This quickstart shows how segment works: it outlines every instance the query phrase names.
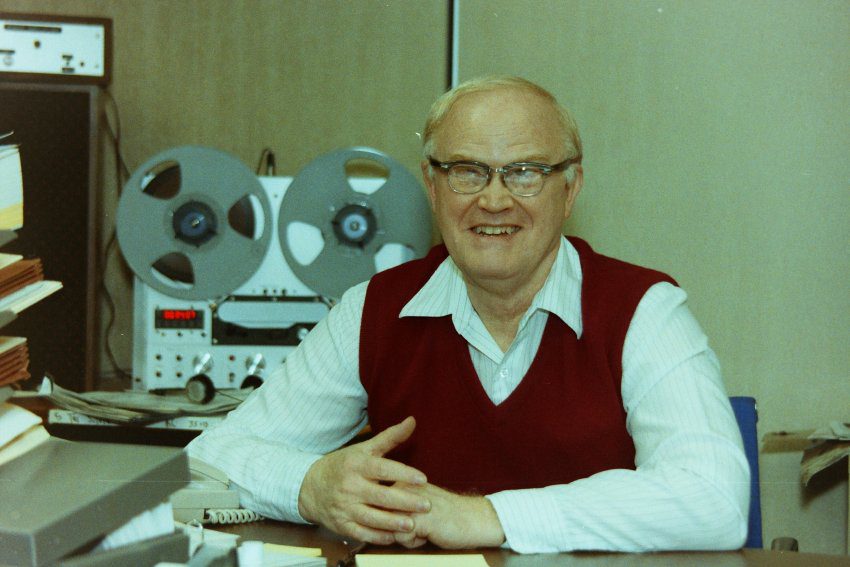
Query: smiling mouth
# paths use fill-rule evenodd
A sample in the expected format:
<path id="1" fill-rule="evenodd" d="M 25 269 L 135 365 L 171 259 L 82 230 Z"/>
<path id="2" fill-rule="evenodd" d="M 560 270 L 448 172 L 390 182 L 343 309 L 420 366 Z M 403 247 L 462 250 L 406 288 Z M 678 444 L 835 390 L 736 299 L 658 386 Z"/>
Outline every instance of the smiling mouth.
<path id="1" fill-rule="evenodd" d="M 480 235 L 493 236 L 510 235 L 519 231 L 521 227 L 515 226 L 483 226 L 476 226 L 471 229 L 476 234 Z"/>

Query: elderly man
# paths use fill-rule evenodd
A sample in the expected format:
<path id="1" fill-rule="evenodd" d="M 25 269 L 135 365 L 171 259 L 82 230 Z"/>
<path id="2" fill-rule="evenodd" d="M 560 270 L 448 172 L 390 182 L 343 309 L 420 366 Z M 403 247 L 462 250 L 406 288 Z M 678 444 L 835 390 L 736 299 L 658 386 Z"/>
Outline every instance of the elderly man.
<path id="1" fill-rule="evenodd" d="M 435 101 L 423 132 L 425 184 L 444 242 L 423 258 L 382 273 L 351 289 L 287 360 L 285 365 L 221 424 L 189 445 L 190 454 L 223 468 L 240 488 L 244 505 L 274 518 L 323 524 L 339 533 L 372 543 L 417 546 L 429 541 L 446 549 L 504 545 L 522 553 L 580 550 L 721 549 L 741 547 L 746 535 L 749 471 L 714 354 L 685 304 L 686 295 L 669 276 L 599 255 L 583 240 L 562 237 L 562 227 L 582 186 L 581 144 L 575 122 L 547 90 L 517 77 L 489 77 L 461 85 Z M 368 421 L 375 435 L 367 441 L 343 447 Z"/>

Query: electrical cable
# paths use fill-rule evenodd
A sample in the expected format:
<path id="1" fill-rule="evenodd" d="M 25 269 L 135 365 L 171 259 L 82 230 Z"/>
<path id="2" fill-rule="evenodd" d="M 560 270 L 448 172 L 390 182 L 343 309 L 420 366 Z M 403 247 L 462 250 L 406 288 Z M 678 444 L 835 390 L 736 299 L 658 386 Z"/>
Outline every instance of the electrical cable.
<path id="1" fill-rule="evenodd" d="M 104 333 L 105 339 L 105 350 L 114 371 L 121 377 L 125 379 L 132 379 L 131 373 L 122 368 L 116 358 L 112 346 L 111 337 L 116 318 L 116 305 L 113 297 L 106 283 L 106 272 L 109 259 L 116 242 L 116 229 L 113 225 L 103 253 L 101 264 L 100 286 L 103 291 L 108 309 L 108 317 Z M 125 162 L 120 148 L 121 132 L 120 114 L 117 103 L 107 87 L 100 90 L 110 104 L 114 115 L 115 125 L 114 129 L 105 105 L 103 109 L 103 122 L 106 131 L 111 139 L 115 161 L 116 196 L 120 198 L 124 182 L 129 178 L 130 172 Z"/>
<path id="2" fill-rule="evenodd" d="M 276 167 L 275 156 L 274 151 L 270 148 L 267 147 L 262 150 L 256 169 L 256 175 L 274 176 Z"/>
<path id="3" fill-rule="evenodd" d="M 116 179 L 119 183 L 117 187 L 117 194 L 120 198 L 123 182 L 130 177 L 130 171 L 125 162 L 120 149 L 121 131 L 121 125 L 120 116 L 117 103 L 109 90 L 105 88 L 101 89 L 107 100 L 111 105 L 115 118 L 115 126 L 114 130 L 109 120 L 109 114 L 104 106 L 103 114 L 104 121 L 113 143 L 113 147 L 116 161 Z"/>
<path id="4" fill-rule="evenodd" d="M 252 510 L 241 509 L 207 509 L 205 512 L 203 523 L 216 524 L 223 524 L 246 523 L 264 520 L 265 518 Z"/>

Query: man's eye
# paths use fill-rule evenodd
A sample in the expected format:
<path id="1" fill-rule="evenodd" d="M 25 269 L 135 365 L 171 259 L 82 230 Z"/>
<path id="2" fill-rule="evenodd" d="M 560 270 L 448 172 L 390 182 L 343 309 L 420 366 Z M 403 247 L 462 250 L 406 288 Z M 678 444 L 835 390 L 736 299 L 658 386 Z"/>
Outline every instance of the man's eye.
<path id="1" fill-rule="evenodd" d="M 458 178 L 467 179 L 477 179 L 486 176 L 486 173 L 480 168 L 474 166 L 464 165 L 456 165 L 451 169 L 451 173 Z"/>
<path id="2" fill-rule="evenodd" d="M 509 170 L 506 175 L 518 182 L 536 181 L 543 176 L 543 172 L 541 169 L 533 167 L 524 166 Z"/>

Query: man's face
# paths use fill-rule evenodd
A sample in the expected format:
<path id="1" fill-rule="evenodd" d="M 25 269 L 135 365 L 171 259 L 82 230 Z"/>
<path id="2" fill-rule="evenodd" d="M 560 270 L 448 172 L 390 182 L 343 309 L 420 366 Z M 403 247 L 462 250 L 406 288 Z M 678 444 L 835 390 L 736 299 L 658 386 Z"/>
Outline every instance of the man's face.
<path id="1" fill-rule="evenodd" d="M 499 175 L 494 174 L 488 186 L 480 192 L 472 195 L 457 194 L 451 190 L 445 173 L 435 168 L 433 180 L 428 174 L 427 163 L 423 163 L 423 171 L 431 202 L 441 234 L 451 256 L 469 283 L 489 287 L 493 284 L 518 290 L 524 285 L 541 286 L 557 253 L 563 222 L 569 215 L 582 181 L 580 165 L 576 165 L 577 175 L 572 185 L 567 183 L 563 172 L 549 175 L 540 194 L 530 197 L 515 196 L 504 186 Z M 454 105 L 438 130 L 434 132 L 435 158 L 440 161 L 465 160 L 483 162 L 495 168 L 514 162 L 537 162 L 553 165 L 568 158 L 556 109 L 547 101 L 532 93 L 513 88 L 501 89 L 464 95 Z"/>

